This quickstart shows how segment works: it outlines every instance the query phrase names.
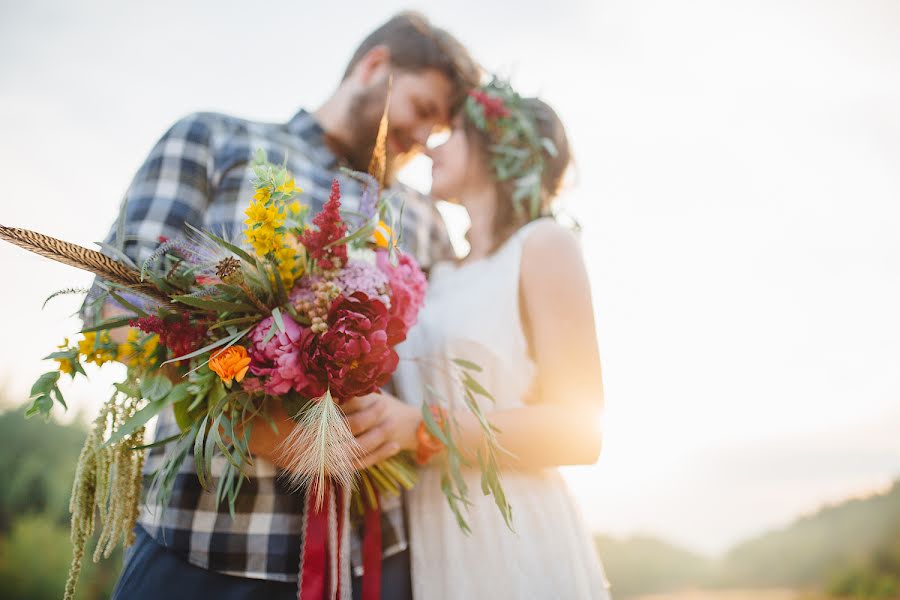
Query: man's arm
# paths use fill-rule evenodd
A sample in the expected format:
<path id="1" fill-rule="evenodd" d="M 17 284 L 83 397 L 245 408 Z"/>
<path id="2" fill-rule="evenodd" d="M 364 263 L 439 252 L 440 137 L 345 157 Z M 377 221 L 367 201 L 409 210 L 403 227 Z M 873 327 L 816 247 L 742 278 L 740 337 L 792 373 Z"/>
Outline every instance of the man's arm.
<path id="1" fill-rule="evenodd" d="M 213 170 L 213 146 L 216 123 L 213 114 L 195 113 L 179 120 L 161 137 L 135 175 L 125 195 L 123 224 L 124 238 L 120 244 L 116 239 L 117 223 L 113 223 L 105 243 L 122 248 L 123 252 L 139 267 L 164 239 L 180 237 L 187 223 L 199 228 L 211 197 L 211 178 Z M 115 304 L 107 300 L 101 304 L 97 300 L 102 294 L 96 279 L 78 314 L 86 326 L 97 323 L 98 316 L 115 314 L 115 308 L 105 308 Z M 114 339 L 122 336 L 122 332 L 113 332 Z"/>

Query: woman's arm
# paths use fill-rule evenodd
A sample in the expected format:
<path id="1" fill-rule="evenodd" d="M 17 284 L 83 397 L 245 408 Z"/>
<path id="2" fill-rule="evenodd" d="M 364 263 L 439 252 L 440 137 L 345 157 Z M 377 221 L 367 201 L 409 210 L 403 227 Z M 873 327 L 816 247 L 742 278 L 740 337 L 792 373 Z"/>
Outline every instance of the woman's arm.
<path id="1" fill-rule="evenodd" d="M 538 225 L 524 243 L 520 280 L 520 294 L 523 322 L 537 368 L 537 386 L 535 402 L 525 407 L 489 413 L 488 420 L 501 431 L 497 435 L 500 445 L 515 456 L 499 455 L 501 465 L 525 468 L 594 463 L 598 458 L 602 443 L 600 420 L 603 404 L 603 388 L 589 284 L 578 242 L 571 232 L 555 224 Z M 351 429 L 365 452 L 364 465 L 372 464 L 402 449 L 414 451 L 416 443 L 415 429 L 421 420 L 419 410 L 384 393 L 353 400 L 344 406 Z M 473 459 L 482 443 L 482 430 L 476 419 L 467 410 L 461 409 L 454 414 L 462 429 L 456 444 Z"/>
<path id="2" fill-rule="evenodd" d="M 523 408 L 494 412 L 487 417 L 501 432 L 497 435 L 500 445 L 518 458 L 503 457 L 502 464 L 523 467 L 535 467 L 595 463 L 602 447 L 600 419 L 603 406 L 603 389 L 600 363 L 589 283 L 578 241 L 572 232 L 554 223 L 537 225 L 524 242 L 520 275 L 520 309 L 524 327 L 537 368 L 536 397 L 534 402 Z M 456 415 L 461 424 L 463 447 L 472 455 L 481 443 L 481 429 L 476 420 L 465 410 Z"/>

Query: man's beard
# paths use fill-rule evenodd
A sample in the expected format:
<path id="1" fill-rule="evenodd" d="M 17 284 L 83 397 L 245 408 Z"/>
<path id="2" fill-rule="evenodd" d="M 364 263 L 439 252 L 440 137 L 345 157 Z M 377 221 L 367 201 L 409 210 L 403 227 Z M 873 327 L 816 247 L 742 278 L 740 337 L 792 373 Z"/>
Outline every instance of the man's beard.
<path id="1" fill-rule="evenodd" d="M 356 95 L 351 101 L 349 113 L 352 119 L 347 142 L 339 144 L 343 154 L 354 170 L 367 172 L 374 152 L 376 140 L 387 97 L 388 86 L 386 79 L 384 85 L 375 86 Z M 385 184 L 389 185 L 393 182 L 396 172 L 411 159 L 414 153 L 409 152 L 398 155 L 385 151 L 386 157 Z"/>

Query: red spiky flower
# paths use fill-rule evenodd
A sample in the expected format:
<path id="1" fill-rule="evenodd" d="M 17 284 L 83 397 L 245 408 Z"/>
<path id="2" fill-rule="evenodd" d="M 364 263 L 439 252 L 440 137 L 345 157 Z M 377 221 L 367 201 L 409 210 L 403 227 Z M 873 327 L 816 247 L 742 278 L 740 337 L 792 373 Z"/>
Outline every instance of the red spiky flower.
<path id="1" fill-rule="evenodd" d="M 328 245 L 344 237 L 348 229 L 340 214 L 340 186 L 338 180 L 333 179 L 330 197 L 321 210 L 313 219 L 313 224 L 319 229 L 315 230 L 310 229 L 304 232 L 300 239 L 301 244 L 306 248 L 311 258 L 315 260 L 319 268 L 325 270 L 339 268 L 347 261 L 347 251 L 346 244 L 340 244 L 328 247 Z"/>

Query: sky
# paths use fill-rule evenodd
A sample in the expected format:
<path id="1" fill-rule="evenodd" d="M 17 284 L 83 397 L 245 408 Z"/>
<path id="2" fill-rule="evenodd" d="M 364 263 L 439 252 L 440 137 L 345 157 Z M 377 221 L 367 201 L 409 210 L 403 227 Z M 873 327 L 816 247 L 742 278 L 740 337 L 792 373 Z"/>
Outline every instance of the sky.
<path id="1" fill-rule="evenodd" d="M 566 124 L 578 165 L 561 201 L 583 226 L 584 255 L 592 285 L 606 393 L 605 446 L 597 465 L 564 470 L 590 528 L 612 535 L 650 534 L 710 555 L 836 501 L 879 491 L 900 474 L 900 235 L 900 3 L 892 0 L 614 1 L 501 2 L 363 3 L 160 1 L 152 3 L 97 1 L 0 1 L 0 223 L 31 228 L 85 245 L 102 239 L 115 217 L 122 192 L 154 142 L 175 119 L 196 110 L 212 110 L 265 121 L 285 121 L 300 107 L 315 108 L 333 91 L 348 59 L 363 36 L 398 9 L 417 8 L 458 37 L 483 64 L 554 106 Z M 23 401 L 34 378 L 50 366 L 39 360 L 76 329 L 77 297 L 58 298 L 41 311 L 42 300 L 58 289 L 89 285 L 90 275 L 0 245 L 0 273 L 6 286 L 1 317 L 0 383 L 11 403 Z M 63 386 L 72 408 L 62 419 L 89 418 L 122 372 L 113 365 Z M 430 171 L 424 158 L 403 174 L 406 180 L 426 190 Z M 445 209 L 458 237 L 465 219 L 457 210 Z"/>

